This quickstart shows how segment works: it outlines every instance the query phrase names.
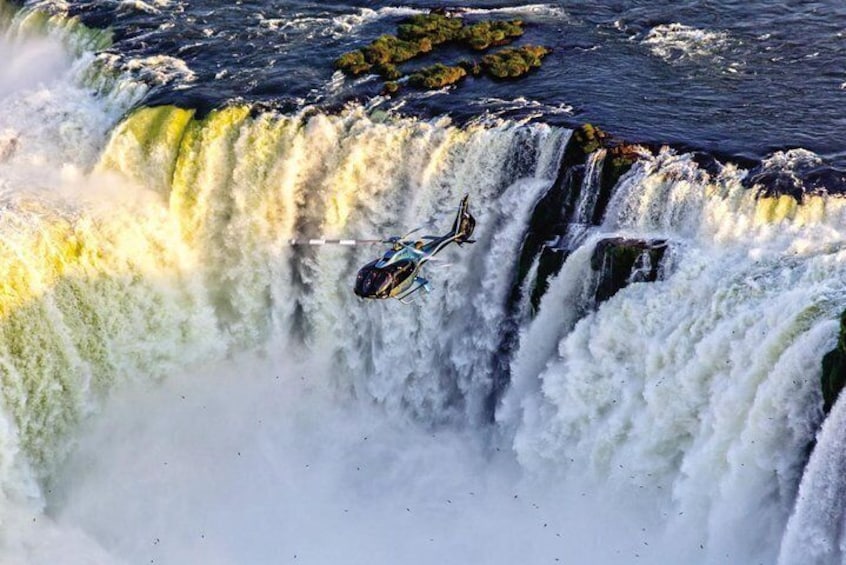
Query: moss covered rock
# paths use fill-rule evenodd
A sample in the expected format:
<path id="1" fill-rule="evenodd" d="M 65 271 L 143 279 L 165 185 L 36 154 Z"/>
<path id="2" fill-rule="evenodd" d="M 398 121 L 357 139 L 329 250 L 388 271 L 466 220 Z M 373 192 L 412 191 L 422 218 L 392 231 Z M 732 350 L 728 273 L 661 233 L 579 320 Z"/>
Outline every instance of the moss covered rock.
<path id="1" fill-rule="evenodd" d="M 391 96 L 395 94 L 399 91 L 400 87 L 399 83 L 395 81 L 388 81 L 384 83 L 381 93 L 382 96 Z"/>
<path id="2" fill-rule="evenodd" d="M 345 53 L 335 60 L 334 64 L 335 68 L 354 76 L 373 70 L 389 80 L 400 78 L 402 74 L 396 65 L 432 50 L 432 42 L 425 38 L 413 41 L 407 41 L 400 39 L 395 36 L 386 34 L 379 37 L 366 47 Z"/>
<path id="3" fill-rule="evenodd" d="M 385 79 L 391 81 L 397 80 L 403 76 L 403 74 L 396 65 L 390 63 L 385 64 L 381 64 L 374 67 L 375 72 L 376 72 Z"/>
<path id="4" fill-rule="evenodd" d="M 482 66 L 489 75 L 497 79 L 517 78 L 526 74 L 534 68 L 540 67 L 542 58 L 552 51 L 546 47 L 529 45 L 517 48 L 508 48 L 486 56 L 482 57 Z"/>
<path id="5" fill-rule="evenodd" d="M 386 34 L 379 37 L 362 50 L 366 61 L 375 65 L 384 65 L 401 63 L 411 59 L 421 54 L 430 52 L 432 49 L 432 42 L 425 38 L 414 41 L 407 41 L 400 39 L 392 35 Z"/>
<path id="6" fill-rule="evenodd" d="M 642 157 L 647 151 L 643 146 L 626 143 L 619 143 L 608 148 L 608 154 L 604 168 L 602 178 L 602 185 L 609 190 L 616 185 L 622 175 L 629 171 L 634 163 Z"/>
<path id="7" fill-rule="evenodd" d="M 433 46 L 458 39 L 463 27 L 462 19 L 437 13 L 415 15 L 403 21 L 397 28 L 399 38 L 409 41 L 415 41 L 423 39 L 429 40 Z"/>
<path id="8" fill-rule="evenodd" d="M 524 34 L 522 20 L 484 21 L 466 27 L 461 17 L 451 16 L 446 11 L 434 10 L 427 14 L 419 14 L 406 19 L 397 26 L 397 35 L 386 34 L 379 37 L 363 48 L 345 53 L 335 60 L 334 67 L 353 77 L 368 72 L 376 72 L 390 82 L 403 77 L 403 72 L 396 66 L 411 59 L 430 52 L 437 46 L 444 43 L 463 44 L 475 50 L 485 50 L 492 46 L 504 45 Z M 494 78 L 517 78 L 540 66 L 541 59 L 551 51 L 547 47 L 529 45 L 514 49 L 506 49 L 486 57 L 480 63 L 473 61 L 463 61 L 457 66 L 436 65 L 414 74 L 413 84 L 427 88 L 438 88 L 456 82 L 468 74 L 479 75 L 484 71 Z"/>
<path id="9" fill-rule="evenodd" d="M 605 146 L 609 136 L 599 128 L 589 123 L 585 123 L 574 131 L 572 137 L 577 146 L 582 150 L 584 154 L 589 154 Z"/>
<path id="10" fill-rule="evenodd" d="M 355 76 L 369 71 L 373 66 L 366 61 L 363 51 L 356 50 L 345 53 L 335 60 L 334 65 L 335 68 L 347 74 Z"/>
<path id="11" fill-rule="evenodd" d="M 641 147 L 633 144 L 622 143 L 609 148 L 609 156 L 612 166 L 616 168 L 628 168 L 639 159 L 643 151 Z"/>
<path id="12" fill-rule="evenodd" d="M 429 40 L 433 46 L 452 41 L 457 41 L 477 50 L 485 50 L 492 46 L 503 45 L 524 34 L 523 22 L 519 20 L 498 21 L 494 20 L 485 21 L 465 27 L 461 18 L 433 12 L 434 13 L 415 15 L 403 21 L 397 28 L 399 38 L 408 41 Z"/>
<path id="13" fill-rule="evenodd" d="M 607 150 L 607 155 L 603 167 L 601 182 L 601 186 L 604 191 L 608 192 L 642 155 L 648 151 L 640 145 L 623 142 L 614 138 L 598 127 L 588 123 L 586 123 L 574 130 L 565 152 L 565 162 L 570 165 L 584 163 L 589 155 L 603 148 Z"/>
<path id="14" fill-rule="evenodd" d="M 476 50 L 485 50 L 492 46 L 503 45 L 524 34 L 522 20 L 485 21 L 466 26 L 460 17 L 450 15 L 445 11 L 434 10 L 428 14 L 419 14 L 406 19 L 397 26 L 397 35 L 385 34 L 379 37 L 366 46 L 343 54 L 335 60 L 334 67 L 353 77 L 368 72 L 379 74 L 388 81 L 395 81 L 405 75 L 398 65 L 433 50 L 435 46 L 445 43 L 462 44 Z M 517 78 L 540 66 L 542 58 L 551 51 L 546 47 L 529 45 L 514 49 L 506 49 L 483 58 L 481 63 L 474 61 L 463 61 L 456 66 L 438 64 L 415 73 L 409 78 L 413 85 L 425 88 L 439 88 L 457 82 L 468 74 L 478 76 L 485 72 L 493 78 Z"/>
<path id="15" fill-rule="evenodd" d="M 416 87 L 428 89 L 438 89 L 455 83 L 464 78 L 467 74 L 464 68 L 457 66 L 449 66 L 441 64 L 437 64 L 420 70 L 409 77 L 409 83 Z"/>
<path id="16" fill-rule="evenodd" d="M 822 374 L 821 381 L 823 401 L 824 402 L 823 409 L 826 414 L 830 411 L 842 390 L 846 384 L 846 310 L 841 314 L 839 338 L 836 347 L 825 355 L 822 360 Z"/>
<path id="17" fill-rule="evenodd" d="M 497 46 L 504 45 L 523 35 L 523 22 L 520 20 L 511 20 L 509 21 L 485 21 L 472 25 L 464 27 L 461 31 L 459 38 L 465 44 L 476 50 L 485 50 L 492 46 Z"/>

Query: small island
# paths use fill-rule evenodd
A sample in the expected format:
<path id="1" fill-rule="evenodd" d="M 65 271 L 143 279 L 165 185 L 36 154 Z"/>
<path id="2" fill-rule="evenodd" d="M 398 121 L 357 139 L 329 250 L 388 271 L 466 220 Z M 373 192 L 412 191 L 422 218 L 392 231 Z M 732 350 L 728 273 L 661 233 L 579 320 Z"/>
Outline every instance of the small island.
<path id="1" fill-rule="evenodd" d="M 427 14 L 418 14 L 403 20 L 397 27 L 397 35 L 385 34 L 375 39 L 367 46 L 345 53 L 334 61 L 335 68 L 353 77 L 366 73 L 377 73 L 387 81 L 382 90 L 382 95 L 392 95 L 398 92 L 401 84 L 399 80 L 407 76 L 407 83 L 412 87 L 424 89 L 438 89 L 455 84 L 469 75 L 479 76 L 483 73 L 497 80 L 516 79 L 541 66 L 541 59 L 552 51 L 548 47 L 529 45 L 513 48 L 508 48 L 483 56 L 481 62 L 474 60 L 463 60 L 454 65 L 439 63 L 419 69 L 407 75 L 397 66 L 412 59 L 432 52 L 440 46 L 447 44 L 462 46 L 472 52 L 486 51 L 492 47 L 507 45 L 524 34 L 524 23 L 520 19 L 483 21 L 467 26 L 461 17 L 448 15 L 440 11 Z"/>

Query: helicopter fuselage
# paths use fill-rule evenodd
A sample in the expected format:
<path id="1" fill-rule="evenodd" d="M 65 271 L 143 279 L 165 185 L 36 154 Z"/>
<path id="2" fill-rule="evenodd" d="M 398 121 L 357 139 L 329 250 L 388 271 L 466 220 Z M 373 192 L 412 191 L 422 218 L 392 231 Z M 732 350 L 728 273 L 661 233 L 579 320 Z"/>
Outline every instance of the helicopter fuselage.
<path id="1" fill-rule="evenodd" d="M 382 257 L 371 262 L 362 267 L 357 274 L 354 290 L 355 294 L 363 298 L 379 299 L 394 298 L 403 299 L 421 289 L 428 290 L 428 282 L 419 275 L 421 267 L 449 244 L 454 243 L 461 245 L 465 243 L 472 243 L 471 237 L 475 227 L 475 220 L 469 211 L 468 197 L 465 195 L 461 202 L 451 231 L 444 236 L 425 236 L 416 240 L 396 237 L 386 241 L 393 245 Z"/>
<path id="2" fill-rule="evenodd" d="M 398 297 L 410 290 L 415 283 L 422 265 L 449 242 L 444 242 L 442 246 L 434 245 L 441 242 L 436 240 L 426 243 L 424 239 L 417 242 L 411 241 L 399 241 L 380 258 L 368 263 L 359 270 L 356 280 L 354 291 L 359 297 L 381 299 Z"/>

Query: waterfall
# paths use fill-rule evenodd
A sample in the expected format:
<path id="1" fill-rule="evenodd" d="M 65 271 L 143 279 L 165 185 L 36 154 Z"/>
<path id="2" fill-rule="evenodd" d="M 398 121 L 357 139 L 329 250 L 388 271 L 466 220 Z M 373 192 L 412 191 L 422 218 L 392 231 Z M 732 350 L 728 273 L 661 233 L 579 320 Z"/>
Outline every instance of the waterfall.
<path id="1" fill-rule="evenodd" d="M 557 244 L 565 250 L 573 250 L 583 241 L 594 222 L 598 198 L 600 190 L 600 182 L 607 151 L 602 148 L 589 155 L 584 176 L 573 213 L 567 222 L 568 226 L 567 232 L 562 241 Z"/>
<path id="2" fill-rule="evenodd" d="M 836 227 L 843 219 L 843 202 L 834 198 L 812 198 L 800 207 L 792 200 L 757 199 L 741 186 L 739 174 L 729 167 L 716 179 L 705 174 L 687 156 L 666 152 L 637 165 L 620 183 L 601 230 L 605 233 L 666 238 L 675 252 L 662 282 L 631 284 L 594 310 L 584 307 L 590 295 L 589 251 L 604 235 L 596 234 L 570 257 L 542 300 L 538 316 L 524 329 L 514 367 L 513 398 L 507 398 L 500 420 L 515 430 L 514 446 L 523 465 L 561 476 L 586 474 L 622 489 L 651 489 L 664 506 L 677 509 L 667 526 L 681 537 L 697 532 L 691 546 L 703 545 L 712 559 L 728 552 L 733 562 L 773 561 L 775 550 L 767 540 L 778 539 L 792 506 L 807 451 L 820 420 L 819 359 L 832 347 L 842 294 L 843 239 Z M 736 542 L 737 524 L 744 524 L 745 540 Z M 581 306 L 585 317 L 571 314 Z"/>
<path id="3" fill-rule="evenodd" d="M 843 499 L 844 495 L 844 463 L 842 434 L 844 413 L 844 402 L 838 402 L 824 423 L 817 439 L 818 444 L 810 460 L 799 488 L 794 512 L 789 521 L 782 542 L 778 562 L 785 565 L 802 563 L 821 564 L 842 562 L 844 547 L 843 531 L 844 521 Z"/>
<path id="4" fill-rule="evenodd" d="M 109 34 L 85 29 L 64 15 L 25 9 L 11 15 L 2 3 L 0 52 L 19 62 L 34 56 L 56 67 L 42 78 L 21 71 L 0 87 L 0 261 L 5 266 L 0 291 L 0 520 L 10 520 L 18 504 L 89 522 L 99 486 L 74 491 L 72 477 L 85 483 L 87 470 L 66 463 L 105 411 L 125 438 L 144 425 L 204 444 L 193 418 L 204 406 L 181 412 L 189 376 L 213 367 L 225 374 L 208 382 L 235 391 L 244 354 L 293 374 L 328 393 L 316 400 L 308 389 L 271 405 L 281 439 L 262 431 L 258 451 L 280 469 L 291 445 L 312 441 L 293 414 L 318 427 L 323 414 L 343 436 L 344 460 L 379 464 L 401 458 L 392 481 L 424 501 L 431 491 L 444 494 L 442 469 L 430 483 L 414 483 L 417 467 L 435 468 L 470 447 L 474 458 L 456 463 L 468 515 L 483 522 L 512 503 L 523 534 L 538 518 L 517 493 L 555 500 L 542 512 L 588 537 L 605 529 L 593 506 L 620 517 L 597 551 L 596 562 L 615 562 L 614 552 L 636 540 L 644 562 L 768 562 L 835 562 L 842 555 L 841 439 L 842 401 L 823 423 L 819 361 L 833 346 L 844 301 L 846 200 L 829 195 L 771 196 L 743 186 L 747 172 L 730 163 L 705 171 L 690 154 L 664 148 L 643 156 L 611 188 L 602 185 L 612 152 L 596 150 L 577 165 L 565 162 L 572 131 L 539 123 L 499 121 L 456 126 L 449 118 L 420 119 L 351 105 L 331 115 L 313 108 L 289 116 L 237 103 L 205 114 L 172 106 L 144 107 L 138 78 L 100 56 Z M 381 252 L 375 247 L 303 249 L 288 244 L 294 237 L 379 238 L 423 227 L 426 233 L 445 232 L 464 193 L 478 222 L 473 245 L 447 249 L 425 272 L 434 290 L 411 303 L 360 300 L 350 291 L 357 270 Z M 612 240 L 640 246 L 622 285 L 596 299 L 602 273 L 593 257 Z M 113 400 L 135 385 L 175 394 L 144 401 L 145 410 L 174 417 L 146 423 L 143 409 Z M 362 417 L 343 429 L 351 399 L 377 411 L 383 428 Z M 537 234 L 565 236 L 565 251 L 552 268 L 543 252 L 556 246 Z M 395 455 L 409 442 L 427 446 L 421 462 Z M 386 443 L 366 448 L 356 432 L 376 428 Z M 628 517 L 642 518 L 656 533 L 627 532 Z M 342 485 L 366 483 L 353 472 L 337 464 Z M 481 484 L 495 491 L 476 507 L 469 502 Z M 236 415 L 250 414 L 250 402 L 238 396 Z M 341 455 L 313 454 L 311 445 L 304 450 L 323 464 Z M 666 247 L 659 261 L 649 250 L 656 240 Z M 104 431 L 96 446 L 117 450 Z M 287 475 L 268 473 L 267 484 L 284 483 Z M 65 485 L 64 500 L 50 493 L 56 484 Z M 429 526 L 441 516 L 431 500 Z M 228 421 L 213 428 L 226 438 Z M 228 415 L 224 396 L 214 406 Z M 118 534 L 105 528 L 98 542 Z"/>

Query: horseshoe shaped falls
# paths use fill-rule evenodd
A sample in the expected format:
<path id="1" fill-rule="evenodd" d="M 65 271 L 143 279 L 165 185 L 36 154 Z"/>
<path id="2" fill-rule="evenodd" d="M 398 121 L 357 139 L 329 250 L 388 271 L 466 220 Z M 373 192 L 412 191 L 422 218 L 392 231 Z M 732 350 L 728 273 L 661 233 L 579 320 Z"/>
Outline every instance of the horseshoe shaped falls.
<path id="1" fill-rule="evenodd" d="M 390 564 L 667 564 L 846 564 L 846 406 L 837 398 L 846 374 L 846 150 L 842 110 L 846 94 L 846 9 L 835 0 L 783 6 L 765 2 L 572 1 L 526 4 L 502 0 L 459 4 L 292 0 L 0 1 L 0 562 L 11 564 Z M 470 76 L 450 87 L 425 91 L 400 78 L 400 91 L 389 97 L 376 74 L 346 76 L 332 67 L 336 58 L 433 9 L 468 26 L 489 20 L 520 20 L 523 34 L 513 44 L 551 47 L 541 66 L 517 81 Z M 432 288 L 407 305 L 395 300 L 362 300 L 351 292 L 358 269 L 384 251 L 378 246 L 291 246 L 292 238 L 383 238 L 423 226 L 423 233 L 445 233 L 465 193 L 477 222 L 473 244 L 449 247 L 423 269 Z M 484 57 L 458 43 L 402 64 L 404 74 L 428 64 Z"/>

